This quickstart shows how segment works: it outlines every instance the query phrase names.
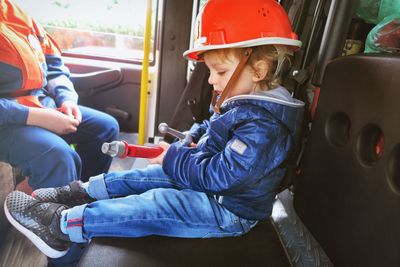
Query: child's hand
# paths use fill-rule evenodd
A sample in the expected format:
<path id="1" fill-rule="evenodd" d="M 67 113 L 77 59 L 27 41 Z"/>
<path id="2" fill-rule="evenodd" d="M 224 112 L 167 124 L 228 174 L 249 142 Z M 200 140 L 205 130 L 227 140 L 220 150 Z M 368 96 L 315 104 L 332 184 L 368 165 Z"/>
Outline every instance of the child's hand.
<path id="1" fill-rule="evenodd" d="M 78 126 L 80 122 L 76 119 L 71 116 L 67 116 L 67 115 L 53 109 L 42 108 L 38 108 L 30 107 L 27 120 L 27 125 L 31 125 L 40 127 L 48 130 L 60 135 L 63 135 L 76 132 Z"/>
<path id="2" fill-rule="evenodd" d="M 193 142 L 188 146 L 195 148 L 197 147 L 197 143 L 193 143 Z"/>
<path id="3" fill-rule="evenodd" d="M 164 157 L 166 153 L 170 146 L 171 145 L 163 141 L 159 143 L 159 146 L 164 150 L 160 155 L 155 158 L 149 159 L 149 162 L 152 164 L 158 164 L 162 165 Z"/>
<path id="4" fill-rule="evenodd" d="M 82 121 L 82 116 L 81 112 L 76 104 L 70 101 L 65 101 L 58 110 L 68 116 L 70 116 L 73 118 L 74 118 L 80 122 Z"/>

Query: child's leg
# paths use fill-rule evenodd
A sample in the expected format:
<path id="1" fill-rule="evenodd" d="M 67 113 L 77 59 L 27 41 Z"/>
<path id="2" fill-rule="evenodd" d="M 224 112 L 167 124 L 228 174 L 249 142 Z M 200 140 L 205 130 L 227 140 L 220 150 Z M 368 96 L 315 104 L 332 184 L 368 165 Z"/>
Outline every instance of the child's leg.
<path id="1" fill-rule="evenodd" d="M 70 207 L 92 202 L 92 201 L 112 198 L 116 197 L 142 193 L 150 189 L 157 188 L 179 188 L 163 171 L 161 165 L 151 165 L 146 168 L 140 169 L 135 169 L 123 172 L 117 172 L 95 176 L 90 178 L 89 182 L 83 183 L 76 181 L 66 186 L 55 188 L 46 188 L 35 190 L 31 195 L 42 202 L 50 202 L 64 204 Z"/>
<path id="2" fill-rule="evenodd" d="M 108 171 L 111 164 L 112 158 L 109 156 L 101 152 L 101 147 L 104 142 L 109 142 L 117 140 L 119 132 L 118 122 L 111 116 L 102 112 L 89 108 L 83 106 L 79 106 L 82 113 L 82 120 L 76 132 L 62 136 L 68 143 L 77 144 L 76 149 L 82 160 L 83 165 L 80 180 L 87 181 L 89 177 L 103 173 Z"/>
<path id="3" fill-rule="evenodd" d="M 213 198 L 203 193 L 190 190 L 162 189 L 152 189 L 140 195 L 133 195 L 123 198 L 118 198 L 107 200 L 97 201 L 87 205 L 78 206 L 70 209 L 66 216 L 64 227 L 70 238 L 74 242 L 85 242 L 94 237 L 108 236 L 119 237 L 140 237 L 150 235 L 175 236 L 175 237 L 200 238 L 237 236 L 246 233 L 257 222 L 242 219 L 225 209 Z"/>
<path id="4" fill-rule="evenodd" d="M 29 176 L 29 184 L 33 190 L 44 187 L 53 187 L 62 186 L 78 179 L 81 169 L 81 160 L 77 153 L 71 149 L 69 145 L 60 137 L 53 133 L 39 127 L 21 126 L 13 126 L 1 127 L 0 134 L 0 161 L 4 161 L 9 163 L 14 166 L 21 168 L 23 176 Z"/>
<path id="5" fill-rule="evenodd" d="M 91 197 L 99 200 L 131 195 L 140 194 L 154 188 L 171 188 L 180 189 L 179 185 L 173 180 L 168 177 L 164 172 L 161 165 L 155 164 L 157 165 L 149 165 L 148 167 L 141 169 L 134 169 L 126 171 L 103 174 L 90 178 L 89 183 L 86 187 L 88 192 Z"/>

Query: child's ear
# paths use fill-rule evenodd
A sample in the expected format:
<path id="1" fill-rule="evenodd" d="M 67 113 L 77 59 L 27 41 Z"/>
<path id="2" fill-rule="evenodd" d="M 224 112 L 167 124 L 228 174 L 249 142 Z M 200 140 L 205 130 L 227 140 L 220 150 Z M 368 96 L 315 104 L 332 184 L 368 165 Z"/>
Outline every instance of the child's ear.
<path id="1" fill-rule="evenodd" d="M 269 70 L 269 65 L 266 61 L 262 60 L 258 60 L 253 66 L 254 73 L 253 78 L 253 82 L 258 82 L 265 79 L 266 76 Z"/>

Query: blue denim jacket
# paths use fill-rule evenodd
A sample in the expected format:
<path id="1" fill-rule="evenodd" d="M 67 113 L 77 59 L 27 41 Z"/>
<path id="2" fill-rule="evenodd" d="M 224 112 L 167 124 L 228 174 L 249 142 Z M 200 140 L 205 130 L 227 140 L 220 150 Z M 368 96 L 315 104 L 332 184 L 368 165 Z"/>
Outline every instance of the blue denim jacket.
<path id="1" fill-rule="evenodd" d="M 272 205 L 277 189 L 286 171 L 285 162 L 293 146 L 302 116 L 304 104 L 300 101 L 292 98 L 285 88 L 281 87 L 257 94 L 236 96 L 226 100 L 221 107 L 221 114 L 214 113 L 208 122 L 192 127 L 191 132 L 195 138 L 201 136 L 198 140 L 197 147 L 186 147 L 179 142 L 172 144 L 164 158 L 163 169 L 181 187 L 203 192 L 210 195 L 214 195 L 223 206 L 240 217 L 258 220 L 267 218 L 271 214 Z"/>

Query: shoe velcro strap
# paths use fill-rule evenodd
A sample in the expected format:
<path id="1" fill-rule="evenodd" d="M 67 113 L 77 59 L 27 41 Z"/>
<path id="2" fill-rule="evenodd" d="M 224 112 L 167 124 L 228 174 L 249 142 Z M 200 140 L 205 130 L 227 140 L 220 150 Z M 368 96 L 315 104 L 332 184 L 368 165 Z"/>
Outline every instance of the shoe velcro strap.
<path id="1" fill-rule="evenodd" d="M 50 204 L 45 212 L 44 216 L 42 217 L 41 222 L 43 225 L 48 226 L 50 225 L 53 219 L 54 215 L 56 215 L 56 211 L 61 207 L 65 207 L 65 205 L 54 203 L 48 203 Z"/>

